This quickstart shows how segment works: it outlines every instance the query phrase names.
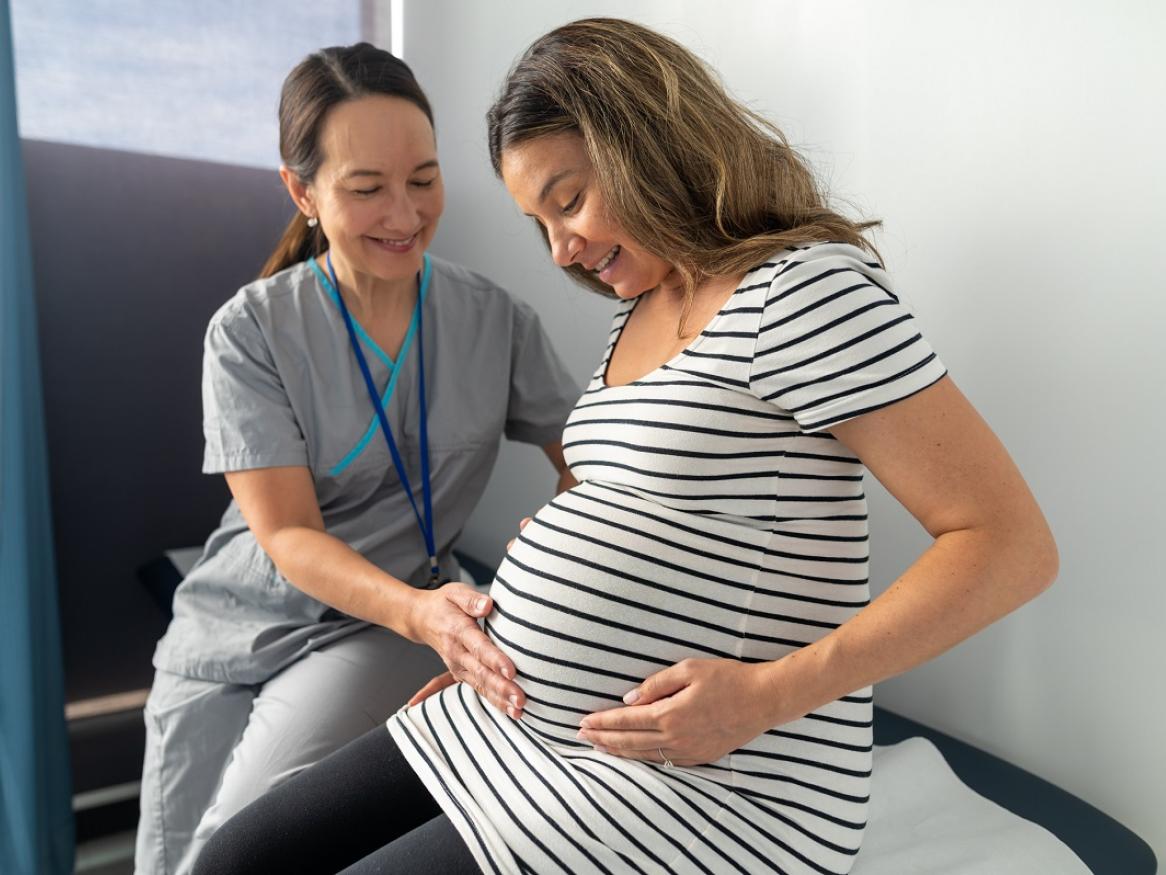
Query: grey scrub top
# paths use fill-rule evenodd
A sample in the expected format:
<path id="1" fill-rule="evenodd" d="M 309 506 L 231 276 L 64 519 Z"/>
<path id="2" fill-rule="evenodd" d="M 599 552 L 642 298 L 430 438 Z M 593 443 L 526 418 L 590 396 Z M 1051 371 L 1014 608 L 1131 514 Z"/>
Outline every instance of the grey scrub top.
<path id="1" fill-rule="evenodd" d="M 310 260 L 244 287 L 214 315 L 206 333 L 203 381 L 205 474 L 278 466 L 306 466 L 311 470 L 326 529 L 385 571 L 416 586 L 428 578 L 427 549 L 378 425 L 330 283 Z M 458 568 L 449 551 L 487 484 L 502 437 L 539 445 L 557 441 L 580 391 L 555 353 L 533 310 L 478 274 L 428 255 L 421 285 L 433 511 L 439 559 L 443 572 L 456 577 Z M 332 609 L 288 583 L 259 545 L 232 500 L 198 562 L 174 594 L 174 618 L 154 653 L 155 668 L 201 679 L 244 684 L 261 683 L 306 652 L 367 625 Z M 416 495 L 420 502 L 417 311 L 395 363 L 358 327 L 365 355 Z"/>

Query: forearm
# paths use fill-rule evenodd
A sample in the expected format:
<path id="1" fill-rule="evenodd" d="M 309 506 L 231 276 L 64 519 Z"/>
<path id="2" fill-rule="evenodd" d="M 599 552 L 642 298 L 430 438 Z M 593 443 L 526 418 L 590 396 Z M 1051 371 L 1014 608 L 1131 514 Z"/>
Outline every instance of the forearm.
<path id="1" fill-rule="evenodd" d="M 555 442 L 544 445 L 543 450 L 558 473 L 556 488 L 556 494 L 560 494 L 578 485 L 578 481 L 572 475 L 565 459 L 561 443 Z"/>
<path id="2" fill-rule="evenodd" d="M 560 470 L 556 486 L 556 494 L 560 494 L 578 485 L 578 481 L 573 476 L 569 468 L 565 467 Z"/>
<path id="3" fill-rule="evenodd" d="M 999 531 L 963 530 L 942 534 L 920 558 L 879 597 L 844 624 L 816 642 L 781 659 L 761 666 L 766 685 L 775 693 L 765 699 L 772 703 L 777 723 L 791 720 L 853 691 L 903 673 L 953 647 L 1034 597 L 1052 582 L 1056 572 L 1056 552 L 1051 538 L 1043 528 L 1025 537 Z"/>
<path id="4" fill-rule="evenodd" d="M 412 587 L 380 569 L 339 539 L 322 531 L 304 526 L 288 526 L 270 535 L 263 545 L 278 569 L 292 584 L 309 595 L 347 614 L 390 629 L 412 640 L 417 640 L 411 621 L 410 610 L 415 592 Z"/>

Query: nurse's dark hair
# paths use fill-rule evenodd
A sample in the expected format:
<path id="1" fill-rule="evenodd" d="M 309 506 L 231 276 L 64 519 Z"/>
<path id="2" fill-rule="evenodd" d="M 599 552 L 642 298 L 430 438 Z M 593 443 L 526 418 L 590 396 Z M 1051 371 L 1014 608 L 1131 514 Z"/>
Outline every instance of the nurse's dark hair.
<path id="1" fill-rule="evenodd" d="M 348 100 L 373 95 L 384 95 L 408 100 L 424 112 L 432 126 L 433 117 L 429 102 L 409 67 L 397 57 L 366 42 L 350 46 L 324 48 L 304 59 L 291 71 L 283 83 L 279 107 L 280 156 L 283 164 L 304 183 L 312 182 L 324 158 L 319 140 L 324 121 L 330 109 Z M 274 251 L 263 266 L 260 277 L 268 277 L 290 266 L 320 254 L 327 248 L 327 240 L 320 227 L 310 228 L 305 216 L 297 210 Z"/>
<path id="2" fill-rule="evenodd" d="M 690 297 L 702 279 L 746 273 L 779 249 L 822 241 L 844 241 L 875 252 L 862 233 L 879 222 L 850 220 L 828 207 L 823 187 L 776 126 L 729 95 L 713 71 L 682 45 L 641 25 L 619 19 L 591 18 L 564 25 L 537 39 L 513 66 L 487 116 L 490 157 L 499 177 L 505 150 L 545 135 L 570 132 L 581 136 L 596 183 L 610 215 L 637 244 L 678 268 Z M 565 269 L 580 283 L 610 296 L 611 289 L 578 264 Z"/>

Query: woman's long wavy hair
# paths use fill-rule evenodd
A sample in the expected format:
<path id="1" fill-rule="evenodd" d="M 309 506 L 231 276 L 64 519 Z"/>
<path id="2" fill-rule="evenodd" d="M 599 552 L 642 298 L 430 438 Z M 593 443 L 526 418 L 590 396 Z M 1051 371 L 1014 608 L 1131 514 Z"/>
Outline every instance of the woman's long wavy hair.
<path id="1" fill-rule="evenodd" d="M 364 42 L 350 46 L 325 48 L 307 57 L 290 72 L 282 87 L 279 109 L 280 154 L 283 164 L 305 184 L 311 182 L 324 159 L 320 143 L 320 133 L 327 113 L 336 105 L 351 99 L 377 94 L 406 99 L 423 111 L 432 126 L 434 117 L 427 99 L 409 67 L 390 53 Z M 268 277 L 290 266 L 323 253 L 329 244 L 320 226 L 309 227 L 305 216 L 297 210 L 259 276 Z"/>
<path id="2" fill-rule="evenodd" d="M 547 134 L 575 132 L 582 138 L 610 216 L 638 245 L 675 266 L 685 281 L 687 314 L 695 287 L 706 278 L 741 274 L 762 263 L 778 249 L 830 240 L 851 243 L 878 255 L 862 233 L 880 223 L 872 221 L 853 222 L 828 207 L 823 192 L 806 163 L 792 150 L 778 127 L 731 97 L 713 72 L 696 56 L 676 42 L 641 25 L 619 19 L 595 18 L 577 21 L 554 30 L 535 41 L 513 67 L 487 117 L 490 154 L 495 172 L 501 177 L 502 156 L 508 148 Z M 565 269 L 582 284 L 610 296 L 612 290 L 579 264 Z"/>

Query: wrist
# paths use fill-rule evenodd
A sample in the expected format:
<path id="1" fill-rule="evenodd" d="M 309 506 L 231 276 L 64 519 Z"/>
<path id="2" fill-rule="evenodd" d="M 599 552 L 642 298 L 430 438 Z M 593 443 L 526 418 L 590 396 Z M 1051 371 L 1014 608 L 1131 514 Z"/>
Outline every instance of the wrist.
<path id="1" fill-rule="evenodd" d="M 758 664 L 757 667 L 763 692 L 759 699 L 763 704 L 769 727 L 784 724 L 800 718 L 847 692 L 834 690 L 832 684 L 837 675 L 829 669 L 830 649 L 829 642 L 822 640 L 798 649 L 774 661 Z"/>
<path id="2" fill-rule="evenodd" d="M 384 596 L 378 624 L 387 628 L 413 642 L 423 643 L 420 635 L 423 625 L 420 616 L 424 592 L 395 579 L 383 589 Z"/>

